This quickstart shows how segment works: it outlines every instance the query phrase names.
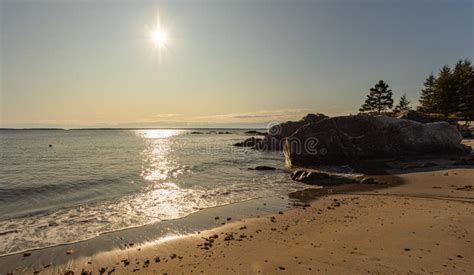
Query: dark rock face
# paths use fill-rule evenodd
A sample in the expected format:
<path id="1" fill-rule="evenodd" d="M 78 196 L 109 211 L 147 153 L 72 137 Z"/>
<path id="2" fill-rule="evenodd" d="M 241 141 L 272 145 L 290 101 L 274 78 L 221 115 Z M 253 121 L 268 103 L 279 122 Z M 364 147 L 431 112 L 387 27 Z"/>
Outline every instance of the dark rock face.
<path id="1" fill-rule="evenodd" d="M 268 133 L 261 142 L 255 146 L 255 149 L 261 150 L 265 150 L 278 151 L 283 149 L 284 138 L 291 136 L 294 133 L 301 127 L 309 123 L 315 123 L 328 117 L 323 114 L 308 114 L 299 121 L 289 121 L 272 126 L 269 130 Z"/>
<path id="2" fill-rule="evenodd" d="M 266 133 L 253 130 L 249 131 L 246 131 L 245 134 L 249 134 L 260 135 L 266 135 Z"/>
<path id="3" fill-rule="evenodd" d="M 373 178 L 369 177 L 367 177 L 360 180 L 361 185 L 362 184 L 375 184 L 376 182 Z"/>
<path id="4" fill-rule="evenodd" d="M 461 134 L 463 138 L 473 138 L 473 133 L 471 131 L 470 126 L 469 124 L 466 124 L 462 125 L 458 125 L 458 129 Z"/>
<path id="5" fill-rule="evenodd" d="M 294 171 L 293 171 L 291 175 L 291 179 L 297 181 L 302 182 L 307 184 L 323 186 L 331 186 L 343 184 L 355 183 L 358 181 L 355 179 L 337 175 L 316 171 L 312 171 L 303 169 L 299 169 Z"/>
<path id="6" fill-rule="evenodd" d="M 265 171 L 271 171 L 278 170 L 274 167 L 266 166 L 256 166 L 254 169 L 250 168 L 248 168 L 252 170 Z"/>
<path id="7" fill-rule="evenodd" d="M 360 181 L 359 183 L 364 184 L 384 184 L 384 183 L 376 181 L 374 178 L 370 177 L 363 177 Z"/>
<path id="8" fill-rule="evenodd" d="M 261 143 L 263 139 L 259 138 L 252 137 L 247 139 L 242 142 L 235 143 L 234 146 L 241 147 L 254 147 Z"/>
<path id="9" fill-rule="evenodd" d="M 413 110 L 409 110 L 407 111 L 403 111 L 397 114 L 397 118 L 399 119 L 403 119 L 410 120 L 422 123 L 430 123 L 434 122 L 445 121 L 445 120 L 438 119 Z M 447 121 L 448 123 L 453 124 L 453 121 Z"/>
<path id="10" fill-rule="evenodd" d="M 403 119 L 410 120 L 422 123 L 428 123 L 444 121 L 452 125 L 455 125 L 461 134 L 463 138 L 472 138 L 472 134 L 470 130 L 469 129 L 468 125 L 459 125 L 456 120 L 447 118 L 438 118 L 432 117 L 416 111 L 410 110 L 406 111 L 404 111 L 399 113 L 397 116 L 398 119 Z"/>
<path id="11" fill-rule="evenodd" d="M 474 165 L 474 155 L 469 155 L 464 157 L 463 157 L 456 161 L 455 161 L 454 165 Z"/>
<path id="12" fill-rule="evenodd" d="M 456 155 L 465 154 L 471 151 L 470 147 L 460 144 L 462 138 L 456 127 L 444 122 L 439 122 L 423 124 L 413 121 L 382 116 L 343 116 L 324 119 L 318 122 L 308 124 L 300 128 L 291 136 L 285 139 L 284 150 L 287 165 L 293 165 L 302 166 L 322 164 L 343 164 L 354 163 L 360 160 L 365 160 L 395 158 L 409 156 L 440 155 Z"/>

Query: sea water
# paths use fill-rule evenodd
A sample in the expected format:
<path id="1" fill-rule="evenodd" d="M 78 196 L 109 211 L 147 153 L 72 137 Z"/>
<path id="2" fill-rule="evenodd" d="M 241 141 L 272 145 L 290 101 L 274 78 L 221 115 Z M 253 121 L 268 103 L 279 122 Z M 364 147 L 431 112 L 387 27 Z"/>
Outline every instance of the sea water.
<path id="1" fill-rule="evenodd" d="M 284 171 L 284 156 L 279 152 L 262 152 L 232 145 L 250 136 L 244 134 L 244 130 L 218 130 L 232 132 L 228 135 L 203 129 L 201 135 L 189 130 L 152 129 L 148 130 L 0 130 L 0 255 L 31 249 L 78 241 L 92 238 L 102 233 L 179 218 L 202 209 L 258 198 L 284 195 L 305 188 L 301 184 L 291 181 Z M 259 165 L 271 166 L 282 169 L 275 171 L 258 171 L 249 169 Z"/>

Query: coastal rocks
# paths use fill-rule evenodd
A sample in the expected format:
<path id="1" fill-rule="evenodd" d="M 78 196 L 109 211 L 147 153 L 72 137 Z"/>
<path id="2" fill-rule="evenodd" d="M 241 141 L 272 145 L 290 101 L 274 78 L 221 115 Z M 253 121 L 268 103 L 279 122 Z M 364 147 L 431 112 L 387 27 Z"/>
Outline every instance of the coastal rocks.
<path id="1" fill-rule="evenodd" d="M 373 178 L 367 177 L 368 178 L 364 178 L 360 180 L 360 183 L 363 184 L 375 184 L 375 180 Z"/>
<path id="2" fill-rule="evenodd" d="M 359 182 L 361 184 L 385 184 L 383 183 L 378 181 L 371 177 L 362 177 Z"/>
<path id="3" fill-rule="evenodd" d="M 452 125 L 455 125 L 461 134 L 463 138 L 472 138 L 472 134 L 469 128 L 468 124 L 463 125 L 459 125 L 456 120 L 443 117 L 438 118 L 427 115 L 413 110 L 406 110 L 408 111 L 403 111 L 397 114 L 397 118 L 399 119 L 403 119 L 410 120 L 422 123 L 428 123 L 444 121 Z"/>
<path id="4" fill-rule="evenodd" d="M 268 133 L 256 131 L 254 130 L 250 130 L 252 131 L 246 131 L 245 134 L 261 135 L 265 135 Z"/>
<path id="5" fill-rule="evenodd" d="M 251 137 L 251 138 L 246 139 L 242 142 L 235 143 L 234 146 L 241 147 L 253 147 L 261 143 L 262 141 L 262 139 L 260 138 Z"/>
<path id="6" fill-rule="evenodd" d="M 277 170 L 277 168 L 268 166 L 257 166 L 254 168 L 247 168 L 250 170 L 265 171 L 272 171 Z"/>
<path id="7" fill-rule="evenodd" d="M 288 137 L 301 127 L 307 124 L 311 123 L 315 123 L 328 117 L 323 114 L 309 114 L 298 121 L 289 121 L 281 123 L 274 125 L 269 129 L 268 133 L 260 143 L 256 144 L 255 149 L 262 150 L 278 151 L 283 149 L 284 138 Z"/>
<path id="8" fill-rule="evenodd" d="M 221 135 L 226 134 L 232 134 L 231 132 L 227 131 L 223 132 L 225 131 L 220 131 L 218 132 L 214 130 L 210 130 L 212 131 L 207 132 L 207 134 L 217 134 Z"/>
<path id="9" fill-rule="evenodd" d="M 470 155 L 463 157 L 454 162 L 454 165 L 474 165 L 474 155 Z"/>
<path id="10" fill-rule="evenodd" d="M 418 169 L 431 168 L 439 166 L 437 163 L 431 162 L 425 162 L 423 163 L 410 163 L 402 167 L 403 170 Z"/>
<path id="11" fill-rule="evenodd" d="M 449 119 L 435 118 L 431 116 L 412 110 L 406 110 L 408 111 L 403 111 L 397 114 L 396 118 L 401 119 L 410 120 L 422 123 L 428 123 L 444 121 L 448 122 L 449 124 L 456 125 L 456 121 Z"/>
<path id="12" fill-rule="evenodd" d="M 283 149 L 284 138 L 288 137 L 301 127 L 307 124 L 317 122 L 328 117 L 323 114 L 309 114 L 298 121 L 289 121 L 273 125 L 269 130 L 268 133 L 259 132 L 253 130 L 245 132 L 245 134 L 262 135 L 264 136 L 263 139 L 253 137 L 237 143 L 233 146 L 246 147 L 250 147 L 254 149 L 265 151 L 279 151 Z"/>
<path id="13" fill-rule="evenodd" d="M 462 138 L 456 127 L 444 122 L 439 122 L 423 124 L 415 121 L 399 119 L 383 116 L 362 116 L 343 116 L 324 119 L 317 122 L 307 124 L 298 129 L 294 134 L 284 140 L 284 152 L 287 165 L 308 166 L 322 164 L 344 164 L 353 163 L 363 160 L 390 159 L 402 157 L 434 155 L 462 155 L 471 151 L 471 147 L 460 144 Z"/>
<path id="14" fill-rule="evenodd" d="M 473 134 L 471 130 L 470 125 L 467 123 L 466 123 L 462 125 L 458 125 L 458 129 L 461 134 L 463 138 L 473 138 Z"/>
<path id="15" fill-rule="evenodd" d="M 314 171 L 302 169 L 299 169 L 292 172 L 291 177 L 292 180 L 302 182 L 307 184 L 323 186 L 331 186 L 343 184 L 356 183 L 357 181 L 356 179 L 327 173 L 318 171 Z"/>

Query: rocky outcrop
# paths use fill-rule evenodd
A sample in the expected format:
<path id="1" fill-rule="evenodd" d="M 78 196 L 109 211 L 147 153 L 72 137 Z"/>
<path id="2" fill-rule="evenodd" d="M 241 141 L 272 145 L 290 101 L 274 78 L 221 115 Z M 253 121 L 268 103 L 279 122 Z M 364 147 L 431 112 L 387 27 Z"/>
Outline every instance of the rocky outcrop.
<path id="1" fill-rule="evenodd" d="M 247 168 L 250 170 L 265 171 L 274 171 L 278 169 L 274 167 L 261 165 L 262 166 L 257 166 L 254 168 Z"/>
<path id="2" fill-rule="evenodd" d="M 474 155 L 469 155 L 464 157 L 463 157 L 458 160 L 454 162 L 454 165 L 474 165 Z"/>
<path id="3" fill-rule="evenodd" d="M 245 134 L 260 135 L 265 135 L 268 133 L 256 131 L 254 130 L 249 130 L 251 131 L 246 131 Z"/>
<path id="4" fill-rule="evenodd" d="M 326 186 L 332 186 L 344 184 L 355 183 L 359 181 L 354 178 L 345 177 L 340 175 L 336 175 L 318 171 L 314 171 L 302 169 L 294 170 L 291 175 L 291 179 L 297 181 L 304 183 L 313 185 Z"/>
<path id="5" fill-rule="evenodd" d="M 314 123 L 307 124 L 298 129 L 294 134 L 285 139 L 284 146 L 285 157 L 287 165 L 305 166 L 323 164 L 343 164 L 354 163 L 361 160 L 383 159 L 410 156 L 443 155 L 460 155 L 471 151 L 470 147 L 460 144 L 462 138 L 456 127 L 444 122 L 428 123 L 424 124 L 410 120 L 398 119 L 385 116 L 344 116 L 324 119 Z"/>
<path id="6" fill-rule="evenodd" d="M 457 122 L 451 119 L 443 118 L 437 118 L 427 115 L 423 113 L 412 110 L 408 110 L 406 111 L 402 111 L 395 116 L 399 119 L 403 119 L 410 120 L 422 123 L 428 123 L 444 121 L 448 122 L 448 123 L 456 126 Z"/>
<path id="7" fill-rule="evenodd" d="M 470 127 L 470 124 L 466 123 L 462 125 L 458 125 L 458 129 L 461 134 L 463 138 L 473 138 L 474 135 L 473 134 Z"/>
<path id="8" fill-rule="evenodd" d="M 463 138 L 472 138 L 472 134 L 469 128 L 469 125 L 465 124 L 466 125 L 460 125 L 456 120 L 444 117 L 434 117 L 412 110 L 408 110 L 406 111 L 399 112 L 396 117 L 399 119 L 403 119 L 415 121 L 422 123 L 428 123 L 444 121 L 452 125 L 455 125 Z"/>
<path id="9" fill-rule="evenodd" d="M 289 121 L 282 123 L 277 124 L 272 126 L 269 130 L 267 135 L 263 138 L 262 142 L 256 144 L 255 149 L 262 150 L 266 150 L 275 151 L 282 150 L 284 141 L 284 138 L 291 136 L 297 130 L 301 127 L 307 124 L 311 123 L 315 123 L 323 119 L 328 118 L 325 114 L 309 114 L 298 121 Z"/>
<path id="10" fill-rule="evenodd" d="M 262 140 L 263 139 L 259 138 L 252 137 L 247 139 L 242 142 L 235 143 L 234 146 L 241 147 L 254 147 L 258 145 L 258 144 L 262 142 Z"/>

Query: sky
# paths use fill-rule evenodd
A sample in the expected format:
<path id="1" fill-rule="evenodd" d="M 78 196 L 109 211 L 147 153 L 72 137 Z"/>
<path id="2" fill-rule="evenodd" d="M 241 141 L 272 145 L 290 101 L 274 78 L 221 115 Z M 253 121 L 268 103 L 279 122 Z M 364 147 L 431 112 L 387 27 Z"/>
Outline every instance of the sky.
<path id="1" fill-rule="evenodd" d="M 222 0 L 128 1 L 119 0 L 79 1 L 63 0 L 47 1 L 0 0 L 0 127 L 70 127 L 263 127 L 270 122 L 299 119 L 307 113 L 322 113 L 333 116 L 357 113 L 370 88 L 380 79 L 385 80 L 393 90 L 395 102 L 403 93 L 416 106 L 423 81 L 431 71 L 436 73 L 444 64 L 452 65 L 459 59 L 474 58 L 474 13 L 472 0 L 397 0 L 393 1 L 371 0 L 295 1 L 285 0 Z M 158 48 L 151 42 L 150 33 L 159 23 L 167 36 L 166 44 Z"/>

